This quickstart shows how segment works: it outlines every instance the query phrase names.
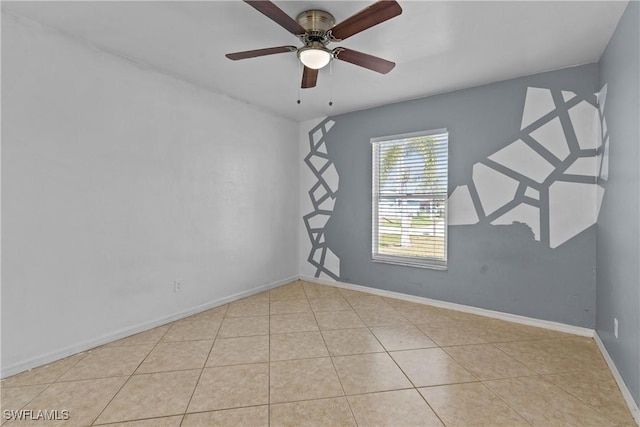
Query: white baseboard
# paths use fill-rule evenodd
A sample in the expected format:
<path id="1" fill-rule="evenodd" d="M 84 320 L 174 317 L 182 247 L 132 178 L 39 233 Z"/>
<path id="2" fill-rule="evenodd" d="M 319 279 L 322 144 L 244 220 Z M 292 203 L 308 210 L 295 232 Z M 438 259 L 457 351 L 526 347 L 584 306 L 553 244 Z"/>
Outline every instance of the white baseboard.
<path id="1" fill-rule="evenodd" d="M 636 423 L 640 426 L 640 410 L 631 393 L 619 372 L 613 360 L 609 354 L 604 344 L 596 332 L 594 336 L 595 341 L 609 368 L 611 372 L 634 419 Z"/>
<path id="2" fill-rule="evenodd" d="M 507 313 L 449 302 L 442 301 L 395 292 L 342 282 L 306 276 L 300 276 L 300 279 L 305 281 L 348 289 L 368 293 L 375 295 L 392 298 L 464 312 L 526 325 L 531 326 L 588 337 L 594 337 L 594 330 L 587 328 L 555 322 L 538 319 Z"/>
<path id="3" fill-rule="evenodd" d="M 246 291 L 238 293 L 202 304 L 180 312 L 175 313 L 119 330 L 48 353 L 2 368 L 0 378 L 5 378 L 37 367 L 46 365 L 69 356 L 80 353 L 111 342 L 193 315 L 270 289 L 293 281 L 297 280 L 299 276 L 293 276 L 288 278 L 261 285 Z"/>

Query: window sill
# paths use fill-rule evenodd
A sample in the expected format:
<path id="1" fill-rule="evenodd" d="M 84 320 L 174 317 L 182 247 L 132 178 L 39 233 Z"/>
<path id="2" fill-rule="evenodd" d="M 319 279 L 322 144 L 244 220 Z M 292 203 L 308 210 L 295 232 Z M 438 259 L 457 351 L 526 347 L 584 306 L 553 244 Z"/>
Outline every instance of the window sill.
<path id="1" fill-rule="evenodd" d="M 446 261 L 440 261 L 432 259 L 402 257 L 390 255 L 373 255 L 371 259 L 372 262 L 390 264 L 413 267 L 445 271 L 447 270 L 447 265 Z"/>

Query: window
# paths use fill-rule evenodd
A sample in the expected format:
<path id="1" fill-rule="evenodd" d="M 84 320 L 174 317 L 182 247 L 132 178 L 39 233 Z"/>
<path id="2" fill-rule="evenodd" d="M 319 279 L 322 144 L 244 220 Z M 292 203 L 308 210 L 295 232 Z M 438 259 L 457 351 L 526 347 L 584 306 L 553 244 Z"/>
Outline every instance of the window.
<path id="1" fill-rule="evenodd" d="M 445 128 L 440 130 L 372 139 L 373 156 L 372 257 L 373 261 L 440 269 L 446 269 L 447 261 L 447 216 L 448 134 Z"/>

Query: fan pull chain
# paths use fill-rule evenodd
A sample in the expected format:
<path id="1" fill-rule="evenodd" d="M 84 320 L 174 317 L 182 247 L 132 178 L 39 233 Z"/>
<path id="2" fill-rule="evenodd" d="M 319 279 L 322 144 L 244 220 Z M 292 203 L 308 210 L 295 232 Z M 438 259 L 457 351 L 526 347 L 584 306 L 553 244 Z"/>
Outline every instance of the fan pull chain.
<path id="1" fill-rule="evenodd" d="M 333 61 L 331 60 L 329 64 L 330 74 L 329 90 L 330 92 L 329 101 L 328 105 L 331 107 L 333 105 L 332 98 L 332 67 Z"/>
<path id="2" fill-rule="evenodd" d="M 297 61 L 298 65 L 298 83 L 302 78 L 302 71 L 301 62 L 299 61 Z M 301 90 L 301 86 L 302 85 L 298 84 L 298 96 L 297 103 L 298 105 L 301 104 L 300 96 Z"/>

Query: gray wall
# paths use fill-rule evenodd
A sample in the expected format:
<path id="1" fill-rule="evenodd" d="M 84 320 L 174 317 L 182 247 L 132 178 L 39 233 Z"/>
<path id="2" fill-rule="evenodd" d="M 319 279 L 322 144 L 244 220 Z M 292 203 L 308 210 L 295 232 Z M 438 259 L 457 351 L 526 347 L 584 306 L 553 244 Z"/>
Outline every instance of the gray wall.
<path id="1" fill-rule="evenodd" d="M 474 163 L 488 162 L 487 158 L 522 137 L 521 123 L 527 88 L 542 88 L 553 95 L 569 146 L 577 146 L 576 136 L 568 121 L 567 108 L 580 103 L 595 111 L 599 79 L 597 63 L 542 74 L 332 117 L 335 123 L 325 137 L 329 159 L 335 164 L 340 180 L 334 211 L 324 229 L 328 246 L 340 260 L 339 280 L 367 286 L 590 328 L 595 327 L 595 267 L 596 245 L 595 214 L 586 219 L 587 224 L 581 232 L 554 248 L 549 243 L 550 202 L 542 193 L 539 201 L 541 238 L 534 240 L 531 227 L 525 224 L 491 225 L 494 218 L 481 216 L 479 224 L 449 226 L 448 271 L 439 271 L 371 262 L 371 153 L 370 138 L 446 127 L 449 132 L 449 193 L 459 186 L 472 184 Z M 568 164 L 556 160 L 557 171 L 539 186 L 547 191 Z M 578 96 L 564 104 L 562 91 L 572 91 Z M 557 221 L 571 222 L 573 218 L 562 212 Z M 582 179 L 593 189 L 593 176 Z M 586 155 L 594 155 L 596 150 L 585 150 Z M 522 198 L 523 185 L 515 198 Z"/>
<path id="2" fill-rule="evenodd" d="M 640 77 L 640 3 L 631 0 L 600 62 L 601 84 L 607 86 L 607 96 L 603 112 L 607 125 L 610 141 L 609 178 L 598 183 L 606 189 L 598 224 L 596 311 L 596 329 L 636 401 L 640 406 L 640 282 L 639 265 L 640 253 L 639 242 L 640 142 L 639 116 Z M 615 338 L 613 331 L 614 317 L 619 320 L 619 338 Z"/>

